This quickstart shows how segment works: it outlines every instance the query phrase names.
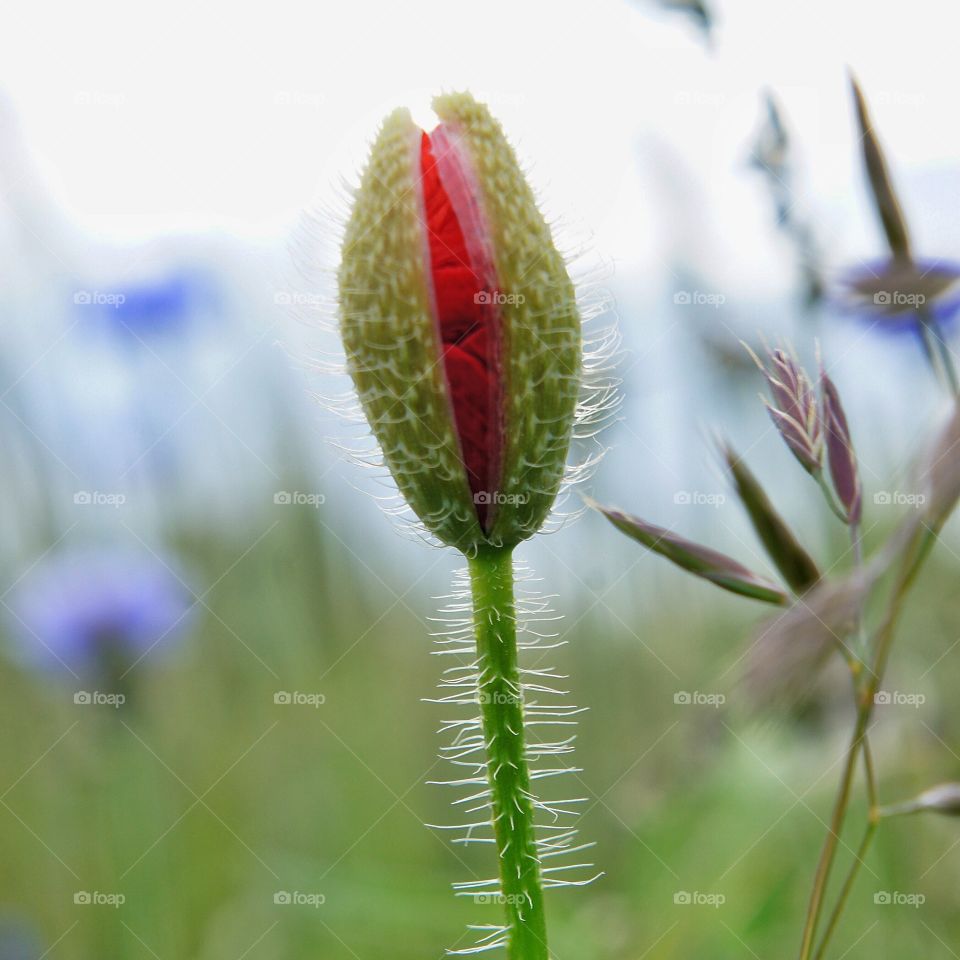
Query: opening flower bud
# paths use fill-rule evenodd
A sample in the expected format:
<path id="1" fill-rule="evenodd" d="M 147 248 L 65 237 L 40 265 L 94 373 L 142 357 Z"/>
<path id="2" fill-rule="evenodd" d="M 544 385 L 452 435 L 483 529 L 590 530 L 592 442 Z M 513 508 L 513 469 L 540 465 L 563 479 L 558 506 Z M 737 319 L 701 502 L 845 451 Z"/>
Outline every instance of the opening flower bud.
<path id="1" fill-rule="evenodd" d="M 573 284 L 513 152 L 488 110 L 466 93 L 436 97 L 433 106 L 441 122 L 430 134 L 417 128 L 406 110 L 397 110 L 384 121 L 357 190 L 344 238 L 339 278 L 340 325 L 350 371 L 364 411 L 402 495 L 434 536 L 466 552 L 485 545 L 510 547 L 535 533 L 546 519 L 562 482 L 580 386 L 581 332 Z"/>

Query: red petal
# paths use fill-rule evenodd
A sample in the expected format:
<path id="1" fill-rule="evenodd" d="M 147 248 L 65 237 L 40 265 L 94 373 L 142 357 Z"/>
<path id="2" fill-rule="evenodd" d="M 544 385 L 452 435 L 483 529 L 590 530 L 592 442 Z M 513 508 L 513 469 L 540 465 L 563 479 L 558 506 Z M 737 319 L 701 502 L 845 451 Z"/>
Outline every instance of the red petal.
<path id="1" fill-rule="evenodd" d="M 434 308 L 442 343 L 444 366 L 450 393 L 454 423 L 468 480 L 482 528 L 488 533 L 492 525 L 502 457 L 501 394 L 502 390 L 498 352 L 499 314 L 495 277 L 491 261 L 482 255 L 487 237 L 465 237 L 465 229 L 481 230 L 476 216 L 463 223 L 450 194 L 469 189 L 470 179 L 451 140 L 442 139 L 443 156 L 436 157 L 430 136 L 424 132 L 421 141 L 421 180 Z M 457 197 L 476 209 L 475 191 L 468 197 Z M 444 176 L 449 171 L 457 183 L 445 183 Z"/>

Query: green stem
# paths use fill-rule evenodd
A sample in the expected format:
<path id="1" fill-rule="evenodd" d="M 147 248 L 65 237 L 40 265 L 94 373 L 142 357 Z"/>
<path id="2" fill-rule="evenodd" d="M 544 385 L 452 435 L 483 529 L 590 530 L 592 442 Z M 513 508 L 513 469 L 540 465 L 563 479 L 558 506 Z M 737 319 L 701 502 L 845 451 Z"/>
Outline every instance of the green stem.
<path id="1" fill-rule="evenodd" d="M 845 907 L 861 866 L 867 854 L 876 832 L 878 824 L 876 814 L 872 811 L 859 846 L 854 856 L 854 860 L 850 867 L 842 887 L 836 904 L 831 914 L 819 948 L 815 955 L 815 960 L 820 960 L 824 958 L 829 941 L 837 926 L 842 913 Z"/>
<path id="2" fill-rule="evenodd" d="M 808 960 L 811 956 L 826 889 L 848 807 L 857 761 L 870 712 L 859 708 L 854 733 L 849 746 L 839 788 L 826 838 L 819 859 L 804 928 L 799 960 Z"/>
<path id="3" fill-rule="evenodd" d="M 548 960 L 546 927 L 540 871 L 534 828 L 534 812 L 525 744 L 522 689 L 518 666 L 512 552 L 508 549 L 484 549 L 468 561 L 473 595 L 475 629 L 479 663 L 481 714 L 486 747 L 494 832 L 499 856 L 501 899 L 507 913 L 509 960 Z"/>
<path id="4" fill-rule="evenodd" d="M 846 512 L 839 502 L 821 468 L 812 474 L 824 496 L 827 504 L 830 509 L 846 526 L 849 522 Z"/>
<path id="5" fill-rule="evenodd" d="M 950 393 L 956 397 L 960 393 L 960 384 L 949 346 L 944 338 L 941 326 L 928 310 L 922 308 L 919 312 L 922 343 L 929 361 L 935 373 L 943 382 Z"/>
<path id="6" fill-rule="evenodd" d="M 813 954 L 814 943 L 830 873 L 835 859 L 840 834 L 849 804 L 857 757 L 862 749 L 868 750 L 866 737 L 880 683 L 884 674 L 904 601 L 936 539 L 942 520 L 935 527 L 923 529 L 907 548 L 891 593 L 891 598 L 885 615 L 875 634 L 873 662 L 859 692 L 856 724 L 844 767 L 827 837 L 821 852 L 805 923 L 799 960 L 808 960 Z M 816 956 L 823 957 L 846 900 L 846 884 Z M 872 759 L 867 755 L 869 790 L 874 797 L 870 819 L 876 819 L 875 794 Z M 863 842 L 869 847 L 873 832 L 869 828 Z"/>
<path id="7" fill-rule="evenodd" d="M 866 782 L 868 810 L 868 818 L 879 822 L 880 818 L 875 770 L 868 736 L 865 736 L 863 742 L 864 773 Z"/>
<path id="8" fill-rule="evenodd" d="M 830 940 L 837 927 L 859 872 L 875 836 L 881 817 L 881 812 L 878 806 L 875 770 L 868 736 L 865 732 L 861 742 L 861 747 L 866 785 L 868 810 L 867 823 L 859 846 L 855 854 L 828 922 L 819 947 L 815 954 L 815 960 L 823 960 Z"/>

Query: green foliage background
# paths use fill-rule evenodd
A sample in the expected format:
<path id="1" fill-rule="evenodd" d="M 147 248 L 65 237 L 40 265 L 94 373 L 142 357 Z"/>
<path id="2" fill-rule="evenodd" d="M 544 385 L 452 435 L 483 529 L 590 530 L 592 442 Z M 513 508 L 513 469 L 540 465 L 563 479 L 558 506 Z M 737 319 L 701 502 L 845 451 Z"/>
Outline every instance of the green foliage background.
<path id="1" fill-rule="evenodd" d="M 201 582 L 216 583 L 178 655 L 136 673 L 133 702 L 122 709 L 73 705 L 72 689 L 23 674 L 6 661 L 0 669 L 0 770 L 0 901 L 7 915 L 37 923 L 53 958 L 241 960 L 245 958 L 441 958 L 445 947 L 466 946 L 465 925 L 493 920 L 491 909 L 453 898 L 450 883 L 492 872 L 487 850 L 452 848 L 442 833 L 423 825 L 454 822 L 447 789 L 425 783 L 448 774 L 435 759 L 443 708 L 426 702 L 442 664 L 429 654 L 428 623 L 436 605 L 421 589 L 405 592 L 421 571 L 402 570 L 367 544 L 338 542 L 311 508 L 284 507 L 263 519 L 267 535 L 248 553 L 236 540 L 188 537 L 179 543 Z M 606 876 L 587 889 L 553 892 L 548 899 L 555 955 L 564 958 L 733 958 L 792 956 L 850 719 L 841 693 L 814 709 L 759 715 L 750 708 L 731 668 L 761 610 L 663 568 L 639 549 L 623 575 L 626 586 L 659 577 L 658 601 L 611 608 L 588 586 L 558 598 L 568 645 L 555 656 L 575 702 L 591 707 L 581 725 L 577 759 L 584 771 L 567 782 L 568 794 L 587 797 L 580 826 Z M 885 824 L 852 898 L 838 941 L 838 956 L 950 956 L 960 933 L 955 906 L 960 840 L 955 820 L 918 818 Z M 955 643 L 957 562 L 947 544 L 912 601 L 888 688 L 926 691 L 925 705 L 882 710 L 875 743 L 885 802 L 960 774 Z M 722 708 L 675 704 L 677 690 L 724 692 Z M 323 693 L 318 708 L 273 703 L 278 689 Z M 121 892 L 123 906 L 74 905 L 76 891 Z M 874 904 L 877 890 L 924 894 L 922 907 Z M 604 551 L 616 533 L 594 516 L 583 521 L 595 550 Z M 323 894 L 322 906 L 274 904 L 278 890 Z M 674 904 L 680 891 L 723 895 L 722 906 Z M 573 534 L 559 533 L 549 548 L 573 564 Z M 455 568 L 455 556 L 423 550 L 423 563 Z M 864 808 L 857 802 L 846 841 L 855 844 Z"/>

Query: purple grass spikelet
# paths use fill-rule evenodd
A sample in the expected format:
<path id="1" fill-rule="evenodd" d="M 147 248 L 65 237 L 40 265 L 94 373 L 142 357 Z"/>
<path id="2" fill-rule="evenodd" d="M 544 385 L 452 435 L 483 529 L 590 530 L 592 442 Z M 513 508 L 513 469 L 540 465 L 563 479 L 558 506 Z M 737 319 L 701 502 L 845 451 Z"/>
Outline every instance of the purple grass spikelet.
<path id="1" fill-rule="evenodd" d="M 862 492 L 857 460 L 846 416 L 836 387 L 826 372 L 822 370 L 820 380 L 827 455 L 832 483 L 838 498 L 846 513 L 847 521 L 850 526 L 856 526 L 861 519 L 862 507 Z"/>
<path id="2" fill-rule="evenodd" d="M 753 572 L 729 556 L 695 543 L 679 535 L 618 510 L 606 507 L 587 498 L 588 505 L 605 516 L 616 528 L 652 551 L 666 558 L 681 568 L 726 590 L 743 596 L 781 606 L 788 604 L 787 595 L 778 585 Z"/>
<path id="3" fill-rule="evenodd" d="M 784 348 L 767 348 L 769 366 L 765 364 L 749 346 L 744 345 L 767 380 L 771 395 L 771 401 L 764 401 L 773 422 L 781 436 L 805 470 L 814 475 L 819 473 L 823 466 L 823 432 L 816 392 L 810 379 L 791 350 Z"/>
<path id="4" fill-rule="evenodd" d="M 737 493 L 745 509 L 753 527 L 764 548 L 785 581 L 796 594 L 803 594 L 821 579 L 821 575 L 815 562 L 774 507 L 757 479 L 733 448 L 726 444 L 721 444 L 720 453 L 729 471 Z"/>

